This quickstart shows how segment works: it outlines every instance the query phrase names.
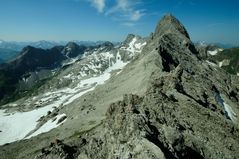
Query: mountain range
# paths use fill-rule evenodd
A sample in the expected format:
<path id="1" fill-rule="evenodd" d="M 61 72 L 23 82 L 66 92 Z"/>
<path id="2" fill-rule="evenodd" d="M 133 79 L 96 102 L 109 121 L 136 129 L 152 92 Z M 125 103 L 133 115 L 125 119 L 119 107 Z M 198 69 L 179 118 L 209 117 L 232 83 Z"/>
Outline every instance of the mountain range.
<path id="1" fill-rule="evenodd" d="M 53 41 L 47 41 L 43 40 L 34 42 L 20 42 L 8 41 L 0 40 L 0 63 L 7 62 L 7 61 L 12 59 L 18 55 L 26 46 L 31 46 L 36 48 L 45 49 L 50 49 L 56 46 L 63 46 L 69 43 L 70 42 L 64 41 L 57 42 Z M 107 41 L 95 41 L 97 42 L 91 41 L 80 41 L 74 40 L 72 42 L 78 45 L 83 45 L 87 47 L 100 45 L 105 43 Z M 114 42 L 114 44 L 119 44 L 118 42 Z"/>
<path id="2" fill-rule="evenodd" d="M 18 55 L 7 62 L 0 65 L 0 77 L 1 81 L 0 88 L 1 89 L 0 94 L 0 100 L 3 98 L 8 101 L 13 99 L 11 98 L 18 98 L 18 95 L 23 91 L 35 89 L 34 85 L 35 86 L 39 86 L 39 82 L 40 83 L 48 78 L 52 77 L 61 67 L 66 67 L 82 57 L 84 53 L 88 52 L 90 53 L 99 49 L 101 49 L 101 51 L 105 51 L 113 49 L 114 45 L 110 42 L 106 42 L 98 45 L 89 46 L 83 45 L 79 45 L 73 42 L 69 42 L 64 46 L 55 46 L 50 49 L 45 49 L 37 48 L 30 46 L 26 46 Z"/>
<path id="3" fill-rule="evenodd" d="M 6 90 L 2 95 L 2 103 L 0 107 L 0 152 L 2 158 L 11 159 L 33 158 L 38 159 L 102 159 L 106 158 L 135 159 L 216 159 L 220 158 L 231 159 L 239 158 L 239 126 L 238 121 L 239 107 L 239 79 L 236 74 L 238 67 L 237 49 L 225 49 L 212 45 L 198 45 L 193 43 L 188 32 L 178 19 L 169 14 L 164 16 L 158 23 L 154 32 L 147 38 L 129 34 L 125 41 L 118 45 L 107 42 L 100 45 L 92 46 L 81 45 L 71 42 L 63 46 L 56 46 L 50 49 L 43 49 L 26 46 L 16 58 L 0 66 L 1 90 Z"/>

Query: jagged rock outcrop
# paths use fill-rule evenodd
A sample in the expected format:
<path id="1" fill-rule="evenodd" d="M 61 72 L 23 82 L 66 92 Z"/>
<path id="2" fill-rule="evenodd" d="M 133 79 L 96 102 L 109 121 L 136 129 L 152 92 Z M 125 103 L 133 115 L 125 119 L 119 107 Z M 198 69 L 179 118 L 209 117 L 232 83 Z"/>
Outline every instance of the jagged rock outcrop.
<path id="1" fill-rule="evenodd" d="M 155 36 L 159 37 L 165 34 L 172 33 L 178 33 L 185 36 L 185 37 L 189 39 L 190 38 L 188 33 L 185 28 L 175 17 L 170 14 L 166 15 L 165 15 L 157 26 L 155 32 Z"/>

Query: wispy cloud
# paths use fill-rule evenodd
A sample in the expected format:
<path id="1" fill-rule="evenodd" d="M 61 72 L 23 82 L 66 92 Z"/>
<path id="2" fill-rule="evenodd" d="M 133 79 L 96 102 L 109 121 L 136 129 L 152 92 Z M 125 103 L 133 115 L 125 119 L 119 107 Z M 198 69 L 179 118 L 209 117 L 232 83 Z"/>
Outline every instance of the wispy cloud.
<path id="1" fill-rule="evenodd" d="M 146 13 L 147 12 L 143 9 L 142 8 L 143 1 L 141 0 L 83 0 L 82 1 L 86 1 L 90 3 L 92 7 L 94 7 L 98 12 L 103 14 L 106 16 L 110 17 L 112 20 L 119 21 L 121 25 L 127 26 L 130 27 L 134 26 L 138 20 L 139 21 Z M 81 1 L 81 0 L 74 0 L 77 1 Z"/>
<path id="2" fill-rule="evenodd" d="M 106 11 L 105 15 L 108 16 L 114 16 L 114 18 L 116 17 L 121 21 L 123 21 L 123 23 L 128 24 L 140 20 L 143 15 L 145 15 L 145 11 L 141 9 L 136 9 L 136 6 L 140 4 L 142 2 L 139 0 L 134 0 L 136 1 L 128 0 L 116 0 L 116 2 L 115 6 L 111 7 L 108 11 Z"/>
<path id="3" fill-rule="evenodd" d="M 137 11 L 133 11 L 130 16 L 130 20 L 133 21 L 137 21 L 144 15 L 143 11 L 139 10 L 135 10 Z"/>
<path id="4" fill-rule="evenodd" d="M 104 10 L 106 2 L 106 0 L 89 0 L 89 1 L 93 7 L 97 9 L 98 12 L 102 13 Z"/>

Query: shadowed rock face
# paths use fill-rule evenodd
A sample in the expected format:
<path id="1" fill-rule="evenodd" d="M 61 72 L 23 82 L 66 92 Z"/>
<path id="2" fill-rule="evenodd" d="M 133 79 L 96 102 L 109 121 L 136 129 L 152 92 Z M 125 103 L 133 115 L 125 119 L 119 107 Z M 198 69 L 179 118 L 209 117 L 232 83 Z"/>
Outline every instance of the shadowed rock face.
<path id="1" fill-rule="evenodd" d="M 226 73 L 218 67 L 214 67 L 199 58 L 194 46 L 190 40 L 187 32 L 177 19 L 170 15 L 166 15 L 159 23 L 153 37 L 148 42 L 141 55 L 132 62 L 135 63 L 140 62 L 143 58 L 146 70 L 148 63 L 155 63 L 154 72 L 150 75 L 150 79 L 147 90 L 142 96 L 135 94 L 128 94 L 124 95 L 123 100 L 110 104 L 106 116 L 102 123 L 97 127 L 81 134 L 80 137 L 71 138 L 64 144 L 73 149 L 68 154 L 63 147 L 58 152 L 56 147 L 44 147 L 44 151 L 35 155 L 37 159 L 40 158 L 47 159 L 52 157 L 57 158 L 92 159 L 106 158 L 135 159 L 206 159 L 214 159 L 223 158 L 234 159 L 239 158 L 239 140 L 238 115 L 239 81 Z M 126 75 L 123 70 L 121 75 Z"/>
<path id="2" fill-rule="evenodd" d="M 70 58 L 74 58 L 80 55 L 83 55 L 85 51 L 87 48 L 86 46 L 82 45 L 80 45 L 80 46 L 73 42 L 69 42 L 64 48 L 62 52 L 65 56 Z"/>
<path id="3" fill-rule="evenodd" d="M 52 69 L 56 68 L 60 66 L 62 61 L 66 59 L 66 58 L 61 52 L 62 48 L 64 47 L 57 46 L 46 50 L 29 46 L 26 46 L 16 58 L 8 62 L 1 65 L 0 66 L 0 79 L 2 82 L 0 85 L 0 101 L 5 97 L 10 96 L 15 92 L 18 86 L 19 82 L 24 74 L 28 74 L 29 72 L 33 72 L 38 71 L 42 69 Z"/>

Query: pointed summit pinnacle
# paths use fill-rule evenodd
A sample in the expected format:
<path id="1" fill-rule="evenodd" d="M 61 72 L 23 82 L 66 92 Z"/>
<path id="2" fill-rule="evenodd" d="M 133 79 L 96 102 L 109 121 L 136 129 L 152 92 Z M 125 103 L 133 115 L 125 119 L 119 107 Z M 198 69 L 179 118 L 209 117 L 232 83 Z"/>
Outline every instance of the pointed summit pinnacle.
<path id="1" fill-rule="evenodd" d="M 167 33 L 171 33 L 182 34 L 188 38 L 189 39 L 190 39 L 189 35 L 186 30 L 184 26 L 181 24 L 179 20 L 172 15 L 170 14 L 165 15 L 163 18 L 162 18 L 157 26 L 156 31 L 155 29 L 155 34 L 156 36 L 160 36 Z"/>

